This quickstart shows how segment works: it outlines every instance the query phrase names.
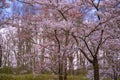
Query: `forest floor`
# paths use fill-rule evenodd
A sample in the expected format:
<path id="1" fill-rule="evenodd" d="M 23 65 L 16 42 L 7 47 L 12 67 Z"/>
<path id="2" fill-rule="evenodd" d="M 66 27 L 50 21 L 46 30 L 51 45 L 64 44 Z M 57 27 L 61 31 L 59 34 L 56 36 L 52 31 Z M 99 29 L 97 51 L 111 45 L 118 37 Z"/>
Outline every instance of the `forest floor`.
<path id="1" fill-rule="evenodd" d="M 32 74 L 16 75 L 12 74 L 1 74 L 0 72 L 0 80 L 59 80 L 57 75 L 43 74 L 36 76 L 35 76 Z M 66 78 L 69 78 L 66 80 L 89 80 L 91 79 L 87 79 L 85 76 L 71 75 L 70 77 L 70 75 Z M 106 80 L 112 80 L 110 79 L 103 79 Z M 120 80 L 120 78 L 118 79 L 119 80 Z"/>
<path id="2" fill-rule="evenodd" d="M 34 75 L 30 74 L 20 75 L 6 74 L 0 74 L 0 80 L 58 80 L 58 76 L 56 76 L 45 74 L 40 75 L 35 77 Z M 83 76 L 68 76 L 68 80 L 89 80 L 84 78 L 86 77 Z"/>

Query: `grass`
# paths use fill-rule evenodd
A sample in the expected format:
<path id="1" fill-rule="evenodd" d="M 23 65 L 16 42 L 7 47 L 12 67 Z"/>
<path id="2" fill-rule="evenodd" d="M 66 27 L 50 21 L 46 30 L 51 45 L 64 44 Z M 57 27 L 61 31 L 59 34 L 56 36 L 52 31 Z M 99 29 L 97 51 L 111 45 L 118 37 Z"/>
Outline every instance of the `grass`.
<path id="1" fill-rule="evenodd" d="M 49 74 L 43 74 L 35 77 L 31 74 L 18 75 L 8 74 L 0 74 L 0 80 L 58 80 L 58 76 L 54 76 Z M 85 79 L 85 77 L 83 76 L 77 76 L 73 75 L 75 76 L 72 75 L 70 76 L 68 76 L 68 80 L 88 80 L 90 79 Z M 103 79 L 106 80 L 111 80 L 109 79 Z M 120 80 L 120 78 L 118 79 L 119 80 Z"/>
<path id="2" fill-rule="evenodd" d="M 31 74 L 19 75 L 5 74 L 0 74 L 0 80 L 58 80 L 58 79 L 57 75 L 56 77 L 51 76 L 53 75 L 43 74 L 38 76 L 34 78 L 35 77 Z M 68 80 L 85 80 L 85 78 L 83 76 L 79 77 L 81 76 L 68 76 Z"/>

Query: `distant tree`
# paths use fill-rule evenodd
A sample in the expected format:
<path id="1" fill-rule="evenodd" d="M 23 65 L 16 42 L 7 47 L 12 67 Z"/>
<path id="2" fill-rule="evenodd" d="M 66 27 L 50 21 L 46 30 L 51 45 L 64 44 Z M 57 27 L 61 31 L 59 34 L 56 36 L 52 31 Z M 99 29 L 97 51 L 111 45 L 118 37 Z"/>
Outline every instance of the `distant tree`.
<path id="1" fill-rule="evenodd" d="M 4 19 L 5 17 L 4 13 L 4 9 L 9 7 L 9 4 L 5 2 L 7 1 L 5 0 L 1 0 L 0 3 L 0 30 L 2 28 L 5 23 Z M 0 68 L 2 65 L 2 43 L 1 40 L 2 42 L 2 38 L 1 35 L 3 34 L 0 34 Z"/>

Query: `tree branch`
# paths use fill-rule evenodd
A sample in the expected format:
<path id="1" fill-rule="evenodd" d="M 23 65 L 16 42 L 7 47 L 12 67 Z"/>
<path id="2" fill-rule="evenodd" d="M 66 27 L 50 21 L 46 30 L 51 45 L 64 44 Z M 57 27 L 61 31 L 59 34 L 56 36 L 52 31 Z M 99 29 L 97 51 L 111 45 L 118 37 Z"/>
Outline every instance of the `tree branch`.
<path id="1" fill-rule="evenodd" d="M 83 54 L 90 63 L 94 63 L 93 62 L 87 55 L 80 47 L 79 49 Z"/>
<path id="2" fill-rule="evenodd" d="M 54 30 L 55 34 L 55 39 L 57 40 L 58 46 L 58 54 L 60 51 L 60 42 L 57 36 L 57 30 Z"/>
<path id="3" fill-rule="evenodd" d="M 95 56 L 98 54 L 100 46 L 101 46 L 103 37 L 103 32 L 105 31 L 101 30 L 100 40 L 99 41 L 98 45 L 96 49 Z"/>
<path id="4" fill-rule="evenodd" d="M 93 56 L 94 58 L 93 53 L 90 49 L 86 41 L 87 40 L 83 40 L 88 50 L 92 56 L 92 58 Z"/>
<path id="5" fill-rule="evenodd" d="M 64 14 L 64 12 L 63 14 L 61 10 L 58 10 L 58 11 L 61 15 L 63 18 L 63 20 L 64 18 L 66 22 L 67 20 L 67 19 Z"/>

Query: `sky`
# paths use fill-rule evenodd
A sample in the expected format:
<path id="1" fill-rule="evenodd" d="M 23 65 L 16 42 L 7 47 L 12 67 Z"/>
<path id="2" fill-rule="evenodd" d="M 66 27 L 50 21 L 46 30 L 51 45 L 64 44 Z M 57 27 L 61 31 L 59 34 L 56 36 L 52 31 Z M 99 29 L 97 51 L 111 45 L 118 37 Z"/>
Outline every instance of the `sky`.
<path id="1" fill-rule="evenodd" d="M 10 7 L 3 10 L 4 12 L 3 16 L 10 17 L 11 17 L 13 13 L 15 13 L 15 11 L 12 9 L 14 4 L 17 4 L 17 8 L 22 8 L 23 7 L 22 3 L 21 3 L 17 1 L 13 2 L 15 3 L 9 1 L 10 0 L 7 0 L 7 3 L 11 4 L 10 5 Z M 91 9 L 93 10 L 90 10 L 85 18 L 85 20 L 91 20 L 91 17 L 93 20 L 93 17 L 96 21 L 97 20 L 97 16 L 95 16 L 95 9 Z M 24 13 L 24 8 L 22 13 L 22 11 L 20 11 L 20 14 L 24 14 L 23 11 Z M 95 0 L 95 3 L 98 3 L 98 0 Z M 67 0 L 71 2 L 74 0 Z M 18 11 L 16 11 L 16 15 L 17 13 L 18 15 Z M 88 18 L 88 16 L 89 16 L 89 17 Z M 14 11 L 14 12 L 13 12 L 13 11 Z"/>

